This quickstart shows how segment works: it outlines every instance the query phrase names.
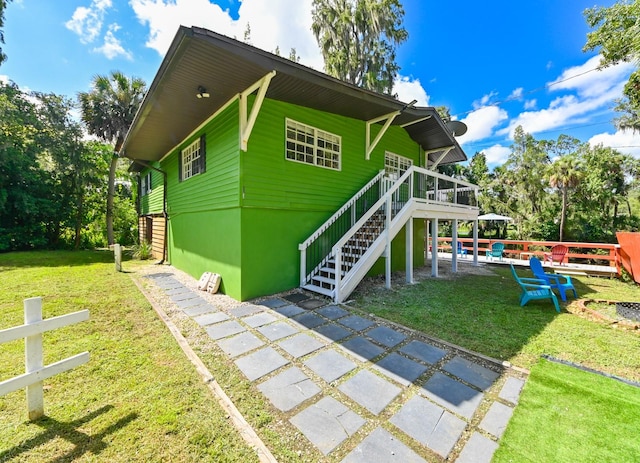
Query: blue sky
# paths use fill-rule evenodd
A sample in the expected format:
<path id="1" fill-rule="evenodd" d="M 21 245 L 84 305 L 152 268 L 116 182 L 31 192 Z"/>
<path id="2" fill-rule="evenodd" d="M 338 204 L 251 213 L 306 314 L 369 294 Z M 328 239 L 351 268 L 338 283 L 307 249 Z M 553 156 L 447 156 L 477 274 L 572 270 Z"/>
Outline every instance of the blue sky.
<path id="1" fill-rule="evenodd" d="M 595 5 L 610 6 L 614 0 L 458 0 L 454 2 L 429 0 L 403 0 L 408 39 L 396 52 L 401 71 L 395 89 L 402 101 L 417 99 L 422 106 L 448 105 L 454 118 L 464 121 L 470 130 L 458 139 L 470 158 L 477 151 L 485 152 L 491 165 L 502 163 L 508 154 L 514 128 L 519 125 L 539 139 L 555 139 L 563 133 L 594 144 L 601 143 L 640 158 L 640 134 L 617 132 L 611 123 L 614 114 L 611 110 L 633 68 L 631 64 L 622 64 L 603 71 L 596 71 L 599 59 L 596 52 L 582 53 L 588 30 L 583 14 L 584 9 Z M 74 97 L 77 92 L 89 90 L 93 76 L 119 70 L 130 76 L 140 77 L 150 84 L 179 25 L 198 25 L 242 40 L 246 26 L 250 23 L 252 44 L 271 52 L 278 46 L 285 56 L 293 46 L 301 57 L 301 63 L 322 70 L 322 59 L 311 31 L 311 0 L 63 0 L 12 0 L 5 13 L 5 52 L 9 58 L 0 68 L 0 78 L 12 80 L 25 90 L 57 93 Z"/>

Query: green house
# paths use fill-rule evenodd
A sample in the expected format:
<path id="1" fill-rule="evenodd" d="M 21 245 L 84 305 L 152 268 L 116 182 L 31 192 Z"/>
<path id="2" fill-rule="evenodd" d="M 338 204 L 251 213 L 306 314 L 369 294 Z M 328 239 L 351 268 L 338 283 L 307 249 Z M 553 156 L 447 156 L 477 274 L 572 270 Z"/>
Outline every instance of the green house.
<path id="1" fill-rule="evenodd" d="M 366 274 L 386 273 L 405 268 L 409 280 L 413 267 L 424 265 L 428 230 L 437 237 L 438 220 L 474 220 L 479 212 L 475 204 L 476 186 L 435 173 L 436 166 L 467 160 L 453 135 L 451 125 L 444 124 L 433 107 L 421 108 L 340 81 L 315 70 L 205 29 L 180 27 L 128 133 L 120 154 L 132 160 L 131 170 L 139 173 L 140 237 L 153 243 L 156 256 L 197 278 L 206 270 L 222 275 L 221 291 L 241 301 L 302 286 L 342 301 Z"/>

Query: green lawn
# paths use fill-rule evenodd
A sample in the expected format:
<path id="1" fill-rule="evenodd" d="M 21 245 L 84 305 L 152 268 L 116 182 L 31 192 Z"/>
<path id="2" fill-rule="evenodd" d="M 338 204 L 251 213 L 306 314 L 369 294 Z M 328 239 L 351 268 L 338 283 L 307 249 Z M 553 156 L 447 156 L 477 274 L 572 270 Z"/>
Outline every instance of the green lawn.
<path id="1" fill-rule="evenodd" d="M 89 363 L 47 380 L 44 398 L 46 417 L 35 422 L 27 421 L 25 393 L 21 390 L 0 398 L 0 461 L 104 461 L 115 462 L 184 461 L 188 462 L 257 461 L 255 453 L 245 444 L 164 325 L 133 283 L 130 275 L 114 271 L 113 254 L 109 252 L 31 252 L 0 254 L 0 329 L 21 325 L 23 321 L 23 299 L 42 295 L 44 318 L 88 309 L 91 320 L 44 334 L 45 365 L 87 350 L 91 357 Z M 24 372 L 24 341 L 0 344 L 0 381 Z"/>

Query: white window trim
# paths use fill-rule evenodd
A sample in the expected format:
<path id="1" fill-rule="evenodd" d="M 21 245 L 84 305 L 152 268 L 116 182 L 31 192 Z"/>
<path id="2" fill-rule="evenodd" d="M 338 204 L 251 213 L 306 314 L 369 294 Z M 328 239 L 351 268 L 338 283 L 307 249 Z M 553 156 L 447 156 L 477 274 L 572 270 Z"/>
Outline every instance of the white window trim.
<path id="1" fill-rule="evenodd" d="M 149 172 L 142 177 L 141 178 L 141 196 L 144 196 L 152 192 L 152 176 L 151 172 Z"/>
<path id="2" fill-rule="evenodd" d="M 331 170 L 341 171 L 342 151 L 342 143 L 341 136 L 309 125 L 292 119 L 286 118 L 285 125 L 285 160 L 307 165 L 310 165 Z M 313 163 L 292 159 L 287 156 L 287 144 L 289 141 L 298 142 L 297 140 L 289 140 L 288 133 L 289 124 L 293 124 L 301 126 L 313 133 Z M 318 142 L 320 138 L 325 140 L 329 139 L 330 142 L 338 144 L 338 151 L 329 150 L 331 153 L 338 154 L 337 167 L 334 167 L 318 164 L 318 150 L 326 149 L 318 147 Z M 335 138 L 336 140 L 330 140 L 330 138 Z"/>
<path id="3" fill-rule="evenodd" d="M 413 160 L 409 158 L 396 154 L 392 152 L 386 151 L 385 154 L 385 171 L 387 176 L 396 180 L 408 169 L 413 166 Z M 395 164 L 394 169 L 390 171 L 388 167 L 388 160 L 395 159 Z"/>
<path id="4" fill-rule="evenodd" d="M 188 146 L 181 151 L 182 173 L 182 179 L 183 181 L 201 173 L 200 171 L 193 173 L 193 166 L 200 163 L 198 161 L 202 154 L 201 151 L 201 142 L 200 138 L 198 138 Z M 193 156 L 195 152 L 198 156 Z"/>

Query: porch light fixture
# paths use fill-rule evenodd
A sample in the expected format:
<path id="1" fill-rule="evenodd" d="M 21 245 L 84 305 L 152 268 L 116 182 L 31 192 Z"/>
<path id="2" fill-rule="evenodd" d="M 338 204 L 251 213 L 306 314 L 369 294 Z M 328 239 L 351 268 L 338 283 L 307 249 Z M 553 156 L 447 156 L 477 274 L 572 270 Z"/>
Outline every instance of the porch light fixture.
<path id="1" fill-rule="evenodd" d="M 208 98 L 211 96 L 203 86 L 198 86 L 198 92 L 196 95 L 197 99 Z"/>

